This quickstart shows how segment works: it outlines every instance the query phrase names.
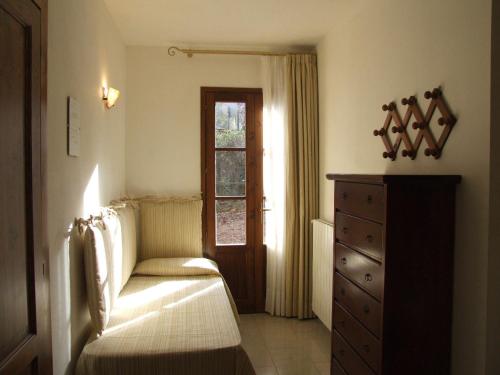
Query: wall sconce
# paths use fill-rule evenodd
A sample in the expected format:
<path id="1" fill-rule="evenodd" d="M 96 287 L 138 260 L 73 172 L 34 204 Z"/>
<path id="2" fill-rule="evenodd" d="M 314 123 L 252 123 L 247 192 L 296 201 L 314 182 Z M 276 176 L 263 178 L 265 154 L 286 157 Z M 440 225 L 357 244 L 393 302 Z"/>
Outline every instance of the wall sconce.
<path id="1" fill-rule="evenodd" d="M 115 89 L 111 87 L 103 87 L 103 99 L 105 102 L 106 106 L 108 109 L 113 107 L 116 103 L 120 95 L 120 91 Z"/>

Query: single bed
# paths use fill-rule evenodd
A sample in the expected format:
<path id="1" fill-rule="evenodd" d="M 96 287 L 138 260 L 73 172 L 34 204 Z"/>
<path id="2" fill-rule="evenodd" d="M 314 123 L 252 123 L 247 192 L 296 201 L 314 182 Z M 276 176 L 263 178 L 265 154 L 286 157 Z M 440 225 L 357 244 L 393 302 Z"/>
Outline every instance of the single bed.
<path id="1" fill-rule="evenodd" d="M 238 327 L 239 317 L 231 294 L 215 263 L 202 257 L 201 199 L 157 199 L 147 198 L 132 204 L 115 205 L 99 218 L 84 220 L 84 257 L 88 304 L 94 332 L 81 353 L 75 372 L 79 375 L 256 375 L 253 367 L 241 345 L 241 339 Z"/>
<path id="2" fill-rule="evenodd" d="M 100 336 L 91 338 L 81 354 L 77 369 L 77 375 L 142 374 L 212 374 L 216 375 L 226 374 L 251 375 L 256 374 L 242 346 L 232 298 L 215 264 L 206 259 L 188 258 L 172 259 L 152 259 L 139 263 L 117 299 L 106 328 Z"/>

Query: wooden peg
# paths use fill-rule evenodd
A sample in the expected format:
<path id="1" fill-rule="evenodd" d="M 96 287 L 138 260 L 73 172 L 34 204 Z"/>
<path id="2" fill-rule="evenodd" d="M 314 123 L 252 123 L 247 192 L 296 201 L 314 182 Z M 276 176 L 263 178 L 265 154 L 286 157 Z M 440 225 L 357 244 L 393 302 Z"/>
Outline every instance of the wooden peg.
<path id="1" fill-rule="evenodd" d="M 393 133 L 403 133 L 403 128 L 398 126 L 393 126 L 391 130 L 392 130 Z"/>
<path id="2" fill-rule="evenodd" d="M 450 126 L 454 126 L 456 124 L 457 120 L 453 115 L 449 115 L 446 120 L 447 122 L 446 124 Z"/>
<path id="3" fill-rule="evenodd" d="M 415 102 L 416 98 L 413 96 L 408 97 L 410 98 L 403 98 L 401 102 L 402 102 L 403 105 L 411 105 L 415 104 Z"/>
<path id="4" fill-rule="evenodd" d="M 431 91 L 426 91 L 424 95 L 425 98 L 428 99 L 436 99 L 442 95 L 442 93 L 440 89 L 438 88 L 436 88 Z"/>
<path id="5" fill-rule="evenodd" d="M 425 155 L 428 156 L 435 156 L 433 157 L 438 158 L 441 154 L 440 150 L 436 149 L 426 148 L 424 152 Z"/>
<path id="6" fill-rule="evenodd" d="M 388 104 L 384 104 L 382 107 L 383 112 L 384 111 L 387 111 L 392 112 L 395 108 L 394 102 L 393 104 L 392 102 Z"/>
<path id="7" fill-rule="evenodd" d="M 376 136 L 384 136 L 386 134 L 386 130 L 383 128 L 379 129 L 381 130 L 374 130 L 373 134 Z"/>
<path id="8" fill-rule="evenodd" d="M 441 116 L 438 120 L 438 124 L 441 126 L 446 125 L 448 124 L 448 120 L 446 118 L 442 117 Z"/>
<path id="9" fill-rule="evenodd" d="M 426 125 L 426 123 L 424 122 L 420 123 L 416 122 L 414 122 L 412 126 L 415 130 L 421 129 L 425 129 Z"/>
<path id="10" fill-rule="evenodd" d="M 436 99 L 442 95 L 442 93 L 440 89 L 439 88 L 435 88 L 432 93 L 433 97 L 433 99 Z"/>
<path id="11" fill-rule="evenodd" d="M 416 153 L 412 150 L 406 150 L 406 149 L 402 151 L 402 156 L 405 157 L 410 157 L 412 158 L 415 154 Z"/>
<path id="12" fill-rule="evenodd" d="M 383 152 L 383 158 L 385 159 L 389 158 L 393 160 L 395 159 L 395 152 L 393 151 L 389 151 L 391 152 Z"/>

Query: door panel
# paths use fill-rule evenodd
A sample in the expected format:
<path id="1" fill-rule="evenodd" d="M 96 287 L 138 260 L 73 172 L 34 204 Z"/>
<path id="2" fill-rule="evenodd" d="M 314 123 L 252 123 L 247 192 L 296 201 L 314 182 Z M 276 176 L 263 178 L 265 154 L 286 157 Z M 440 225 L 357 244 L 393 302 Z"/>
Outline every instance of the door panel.
<path id="1" fill-rule="evenodd" d="M 0 275 L 1 285 L 11 285 L 4 292 L 2 298 L 12 303 L 2 303 L 2 311 L 0 325 L 3 338 L 0 348 L 0 358 L 4 358 L 10 353 L 30 334 L 30 319 L 31 314 L 28 296 L 32 295 L 27 278 L 27 269 L 28 259 L 32 257 L 27 246 L 28 239 L 25 226 L 27 209 L 25 202 L 26 187 L 25 174 L 17 172 L 24 170 L 26 163 L 25 156 L 24 127 L 18 124 L 25 124 L 25 112 L 24 108 L 25 96 L 25 45 L 28 41 L 24 26 L 20 24 L 2 9 L 0 9 L 0 40 L 8 42 L 0 44 L 1 55 L 6 56 L 10 51 L 10 58 L 1 62 L 3 70 L 10 73 L 5 75 L 0 94 L 2 100 L 0 113 L 2 113 L 2 136 L 0 140 L 0 160 L 4 160 L 2 167 L 1 197 L 2 201 L 3 215 L 7 216 L 9 220 L 3 220 L 0 229 L 0 237 L 3 259 L 0 263 Z"/>
<path id="2" fill-rule="evenodd" d="M 48 296 L 48 278 L 45 272 L 48 254 L 45 237 L 43 177 L 43 133 L 45 100 L 44 89 L 45 34 L 43 13 L 37 4 L 29 0 L 0 0 L 0 199 L 0 311 L 0 374 L 38 374 L 51 372 Z"/>
<path id="3" fill-rule="evenodd" d="M 248 312 L 263 311 L 264 303 L 264 255 L 262 233 L 262 94 L 258 89 L 202 88 L 202 188 L 204 199 L 204 253 L 216 261 L 230 288 L 238 308 L 240 312 Z"/>

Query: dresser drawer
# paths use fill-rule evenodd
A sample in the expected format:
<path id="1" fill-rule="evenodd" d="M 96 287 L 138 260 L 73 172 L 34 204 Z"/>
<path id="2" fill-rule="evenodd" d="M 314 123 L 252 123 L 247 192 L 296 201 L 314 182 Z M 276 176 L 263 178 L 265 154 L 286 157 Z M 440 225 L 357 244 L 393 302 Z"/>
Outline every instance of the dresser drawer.
<path id="1" fill-rule="evenodd" d="M 385 204 L 385 196 L 384 187 L 381 185 L 375 185 L 356 183 L 336 182 L 335 187 L 335 202 L 336 208 L 345 212 L 366 218 L 374 221 L 383 222 L 384 218 Z"/>
<path id="2" fill-rule="evenodd" d="M 335 359 L 332 359 L 331 367 L 331 374 L 334 375 L 347 375 L 346 373 L 338 363 Z"/>
<path id="3" fill-rule="evenodd" d="M 364 220 L 337 212 L 335 222 L 335 235 L 338 240 L 355 248 L 377 259 L 382 260 L 384 253 L 382 238 L 382 225 Z"/>
<path id="4" fill-rule="evenodd" d="M 334 282 L 334 291 L 335 299 L 344 307 L 356 318 L 374 334 L 378 337 L 380 337 L 381 325 L 381 305 L 371 296 L 349 281 L 343 276 L 336 272 Z"/>
<path id="5" fill-rule="evenodd" d="M 336 243 L 335 256 L 335 261 L 336 269 L 342 274 L 360 286 L 380 301 L 382 296 L 384 274 L 382 265 L 359 253 L 339 243 Z"/>
<path id="6" fill-rule="evenodd" d="M 377 339 L 360 324 L 345 310 L 335 302 L 334 309 L 334 327 L 349 343 L 354 349 L 368 364 L 374 371 L 378 373 L 380 368 L 380 360 L 381 352 L 380 341 Z"/>
<path id="7" fill-rule="evenodd" d="M 374 375 L 374 373 L 363 361 L 354 351 L 344 339 L 339 335 L 337 331 L 334 331 L 333 336 L 333 354 L 336 359 L 348 375 Z"/>

